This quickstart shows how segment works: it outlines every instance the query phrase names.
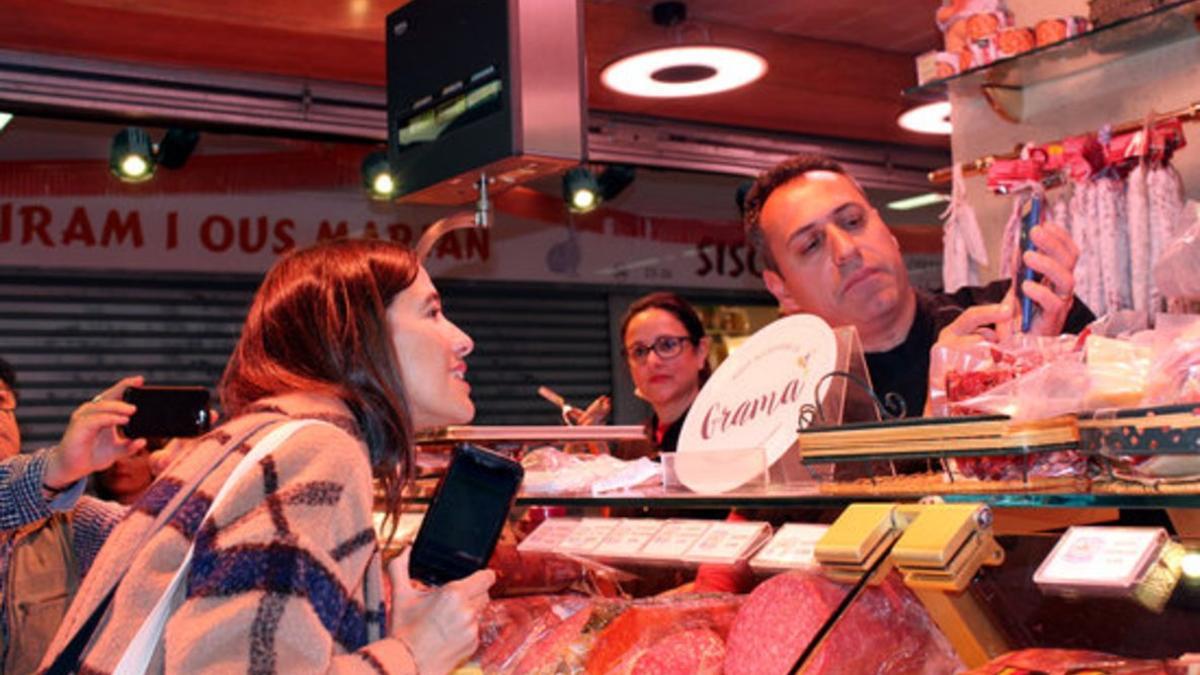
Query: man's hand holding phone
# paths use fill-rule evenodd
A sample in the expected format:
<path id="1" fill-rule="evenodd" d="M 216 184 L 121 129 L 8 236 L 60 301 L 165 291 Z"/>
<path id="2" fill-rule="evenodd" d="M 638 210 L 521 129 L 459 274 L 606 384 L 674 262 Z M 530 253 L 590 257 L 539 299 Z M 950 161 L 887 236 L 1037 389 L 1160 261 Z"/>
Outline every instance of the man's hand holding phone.
<path id="1" fill-rule="evenodd" d="M 391 634 L 406 644 L 421 675 L 448 673 L 473 654 L 478 646 L 479 617 L 488 600 L 488 591 L 495 581 L 495 573 L 487 569 L 478 571 L 462 579 L 434 587 L 418 588 L 408 575 L 410 547 L 388 565 L 393 592 Z"/>
<path id="2" fill-rule="evenodd" d="M 59 443 L 49 454 L 43 481 L 44 486 L 52 490 L 63 490 L 90 474 L 107 468 L 120 458 L 140 451 L 146 444 L 145 439 L 128 439 L 117 433 L 117 427 L 126 424 L 135 410 L 134 406 L 123 401 L 122 396 L 127 388 L 141 386 L 144 380 L 140 375 L 123 379 L 73 411 L 68 425 Z"/>

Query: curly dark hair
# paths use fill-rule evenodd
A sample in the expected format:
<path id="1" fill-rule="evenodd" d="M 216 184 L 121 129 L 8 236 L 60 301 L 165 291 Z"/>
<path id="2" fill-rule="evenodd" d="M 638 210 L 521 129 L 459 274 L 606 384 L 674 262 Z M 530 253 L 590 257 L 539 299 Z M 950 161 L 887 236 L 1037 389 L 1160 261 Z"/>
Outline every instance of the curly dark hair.
<path id="1" fill-rule="evenodd" d="M 766 243 L 760 220 L 763 207 L 770 196 L 777 188 L 805 174 L 815 171 L 826 171 L 840 174 L 849 178 L 861 192 L 861 188 L 840 163 L 826 156 L 817 154 L 800 154 L 789 158 L 761 173 L 754 182 L 745 198 L 743 205 L 743 223 L 747 242 L 761 257 L 766 268 L 775 272 L 779 271 L 777 263 Z"/>

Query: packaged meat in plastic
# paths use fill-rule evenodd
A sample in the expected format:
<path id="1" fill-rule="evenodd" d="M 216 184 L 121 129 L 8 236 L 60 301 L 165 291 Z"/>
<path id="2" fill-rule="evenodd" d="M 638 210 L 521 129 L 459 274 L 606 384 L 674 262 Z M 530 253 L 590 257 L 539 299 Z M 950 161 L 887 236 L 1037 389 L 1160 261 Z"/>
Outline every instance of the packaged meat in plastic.
<path id="1" fill-rule="evenodd" d="M 1182 403 L 1200 403 L 1200 325 L 1185 331 L 1172 341 L 1168 347 L 1160 352 L 1151 364 L 1143 404 L 1148 405 L 1166 405 Z"/>
<path id="2" fill-rule="evenodd" d="M 1200 219 L 1197 215 L 1200 205 L 1190 201 L 1183 210 L 1177 227 L 1181 234 L 1166 242 L 1157 261 L 1152 261 L 1154 281 L 1162 295 L 1173 298 L 1200 298 Z"/>
<path id="3" fill-rule="evenodd" d="M 621 583 L 633 579 L 632 575 L 592 560 L 548 552 L 520 551 L 512 543 L 502 543 L 497 546 L 487 566 L 496 573 L 496 581 L 488 593 L 494 598 L 573 591 L 585 593 L 592 596 L 610 596 L 619 594 Z"/>
<path id="4" fill-rule="evenodd" d="M 720 673 L 724 657 L 724 640 L 745 597 L 733 594 L 704 594 L 680 593 L 634 601 L 598 634 L 586 662 L 587 672 L 599 675 L 639 672 L 677 673 L 681 675 L 701 671 Z M 691 650 L 696 658 L 685 658 L 680 654 L 685 648 Z M 661 671 L 648 670 L 656 664 L 669 669 Z"/>
<path id="5" fill-rule="evenodd" d="M 505 673 L 530 672 L 532 664 L 557 653 L 546 651 L 552 646 L 575 637 L 591 618 L 595 605 L 594 600 L 578 595 L 543 595 L 496 600 L 489 603 L 480 615 L 479 647 L 473 659 L 485 673 Z"/>
<path id="6" fill-rule="evenodd" d="M 624 461 L 608 455 L 582 455 L 564 452 L 549 446 L 533 450 L 522 459 L 525 476 L 522 486 L 524 491 L 531 493 L 600 492 L 631 487 L 650 481 L 661 481 L 661 466 L 645 457 L 630 461 Z"/>
<path id="7" fill-rule="evenodd" d="M 966 675 L 1018 675 L 1022 673 L 1040 673 L 1046 675 L 1065 675 L 1079 673 L 1103 673 L 1107 675 L 1166 675 L 1186 672 L 1182 669 L 1172 671 L 1165 662 L 1154 660 L 1131 659 L 1100 652 L 1067 649 L 1033 648 L 1004 654 L 977 668 L 967 671 Z"/>
<path id="8" fill-rule="evenodd" d="M 930 675 L 959 672 L 964 666 L 917 598 L 906 588 L 896 574 L 890 574 L 879 587 L 869 587 L 851 604 L 802 672 L 817 675 L 848 673 L 859 675 Z M 729 675 L 771 675 L 787 673 L 849 589 L 815 572 L 794 571 L 774 576 L 756 588 L 742 605 L 726 640 L 725 672 Z"/>
<path id="9" fill-rule="evenodd" d="M 1076 351 L 1079 339 L 1073 335 L 1042 337 L 1021 334 L 1013 336 L 1002 344 L 981 342 L 964 345 L 936 345 L 931 353 L 929 389 L 930 411 L 933 416 L 945 417 L 978 414 L 1006 414 L 1021 419 L 1033 419 L 1056 416 L 1067 403 L 1056 403 L 1052 415 L 1047 398 L 1076 394 L 1041 388 L 1012 388 L 1005 391 L 1003 401 L 996 396 L 984 397 L 1003 384 L 1050 363 L 1058 365 L 1082 359 Z"/>
<path id="10" fill-rule="evenodd" d="M 1088 375 L 1076 336 L 1040 337 L 1021 334 L 1001 344 L 981 342 L 965 345 L 937 345 L 931 354 L 930 385 L 931 410 L 934 415 L 948 417 L 984 414 L 1001 414 L 1022 421 L 1050 418 L 1080 410 L 1088 389 Z M 1029 477 L 1048 478 L 1079 476 L 1087 472 L 1086 459 L 1073 449 L 1029 454 L 954 458 L 951 469 L 963 477 L 984 480 L 1023 480 Z"/>

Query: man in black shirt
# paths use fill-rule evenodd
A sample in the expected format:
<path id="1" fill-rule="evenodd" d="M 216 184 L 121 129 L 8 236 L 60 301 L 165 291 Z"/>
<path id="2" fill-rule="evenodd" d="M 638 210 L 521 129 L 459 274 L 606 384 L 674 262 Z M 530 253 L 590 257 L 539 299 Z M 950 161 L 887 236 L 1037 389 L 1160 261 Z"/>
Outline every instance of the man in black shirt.
<path id="1" fill-rule="evenodd" d="M 869 203 L 860 187 L 836 162 L 821 156 L 803 155 L 790 158 L 759 176 L 747 195 L 743 210 L 748 242 L 760 253 L 764 264 L 763 280 L 785 313 L 807 312 L 821 317 L 834 327 L 854 325 L 862 342 L 873 385 L 879 396 L 893 391 L 904 398 L 908 416 L 920 416 L 925 408 L 931 347 L 937 342 L 1001 338 L 1012 330 L 1015 305 L 1007 279 L 981 288 L 964 288 L 952 294 L 932 294 L 912 288 L 896 239 Z M 1047 335 L 1078 331 L 1095 317 L 1073 294 L 1073 270 L 1079 251 L 1067 232 L 1057 224 L 1045 223 L 1030 232 L 1037 251 L 1025 252 L 1024 263 L 1043 276 L 1040 282 L 1025 281 L 1021 288 L 1039 308 L 1030 333 Z"/>

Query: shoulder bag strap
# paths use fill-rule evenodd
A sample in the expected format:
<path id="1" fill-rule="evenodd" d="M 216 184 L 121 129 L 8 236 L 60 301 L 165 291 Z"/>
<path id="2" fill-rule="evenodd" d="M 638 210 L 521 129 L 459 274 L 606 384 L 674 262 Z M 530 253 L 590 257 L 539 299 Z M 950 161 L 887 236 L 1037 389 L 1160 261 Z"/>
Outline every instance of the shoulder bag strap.
<path id="1" fill-rule="evenodd" d="M 142 550 L 153 536 L 169 521 L 209 474 L 218 466 L 237 448 L 264 428 L 277 423 L 279 420 L 271 420 L 255 426 L 245 433 L 229 442 L 223 450 L 215 455 L 212 460 L 199 471 L 191 482 L 183 486 L 162 509 L 153 523 L 133 550 Z M 115 591 L 129 567 L 114 577 L 107 589 L 103 590 L 103 598 L 84 622 L 45 672 L 55 674 L 76 672 L 84 650 L 91 639 L 102 617 L 106 612 Z M 131 563 L 133 556 L 129 556 L 127 565 Z"/>
<path id="2" fill-rule="evenodd" d="M 159 644 L 166 624 L 170 616 L 172 600 L 180 590 L 191 561 L 195 546 L 193 541 L 175 575 L 163 592 L 153 609 L 143 622 L 137 633 L 127 646 L 121 659 L 112 675 L 144 675 Z M 297 431 L 312 424 L 325 424 L 317 420 L 307 419 L 288 422 L 275 429 L 255 445 L 239 462 L 213 499 L 201 523 L 208 519 L 217 507 L 244 476 L 255 469 L 260 461 Z"/>

